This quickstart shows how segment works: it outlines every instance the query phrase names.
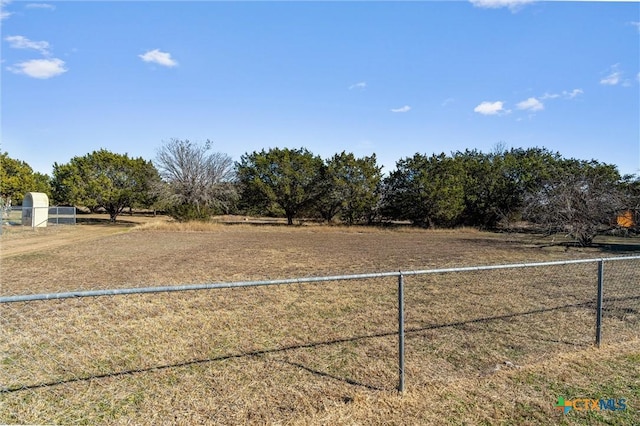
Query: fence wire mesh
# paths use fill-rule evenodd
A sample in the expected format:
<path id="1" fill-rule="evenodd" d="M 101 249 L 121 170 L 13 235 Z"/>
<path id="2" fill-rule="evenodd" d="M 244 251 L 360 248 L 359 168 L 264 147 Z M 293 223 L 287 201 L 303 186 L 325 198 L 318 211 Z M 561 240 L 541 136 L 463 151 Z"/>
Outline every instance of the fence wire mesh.
<path id="1" fill-rule="evenodd" d="M 383 391 L 395 390 L 398 374 L 398 295 L 394 277 L 377 278 L 152 294 L 141 294 L 0 303 L 0 326 L 4 332 L 0 345 L 0 421 L 7 423 L 68 423 L 106 421 L 145 402 L 178 397 L 183 386 L 201 390 L 214 404 L 208 407 L 211 422 L 224 422 L 240 395 L 273 390 L 276 383 L 298 386 L 298 392 L 271 396 L 285 407 L 294 399 L 299 403 L 327 391 L 308 377 L 331 382 L 338 390 L 351 386 Z M 405 276 L 405 318 L 407 387 L 422 386 L 433 382 L 489 375 L 504 368 L 517 368 L 553 354 L 594 345 L 598 262 L 591 262 L 508 269 L 430 273 Z M 603 343 L 640 338 L 640 257 L 604 262 Z M 186 421 L 198 404 L 185 401 L 183 414 L 157 407 L 158 421 L 175 415 L 176 421 Z"/>
<path id="2" fill-rule="evenodd" d="M 593 344 L 595 333 L 595 298 L 597 286 L 596 262 L 531 268 L 507 269 L 420 276 L 412 277 L 406 296 L 407 315 L 407 372 L 411 386 L 419 386 L 434 380 L 451 380 L 466 376 L 489 375 L 503 368 L 515 368 L 542 359 L 551 353 L 586 347 Z"/>
<path id="3" fill-rule="evenodd" d="M 42 222 L 38 223 L 30 219 L 38 216 L 45 217 L 40 221 L 46 221 L 46 225 L 75 225 L 77 220 L 76 212 L 76 208 L 72 206 L 27 207 L 19 206 L 10 206 L 1 211 L 2 215 L 1 222 L 6 225 L 15 226 L 23 225 L 36 227 L 44 225 Z M 29 217 L 27 221 L 25 217 Z"/>
<path id="4" fill-rule="evenodd" d="M 232 396 L 256 390 L 258 376 L 265 383 L 281 380 L 294 381 L 309 375 L 351 386 L 361 386 L 374 389 L 393 389 L 396 378 L 396 294 L 388 279 L 357 282 L 332 282 L 283 286 L 239 288 L 210 291 L 99 297 L 0 304 L 1 326 L 5 335 L 0 348 L 3 366 L 1 374 L 3 422 L 74 423 L 79 419 L 65 417 L 62 405 L 85 406 L 83 410 L 88 419 L 95 419 L 96 412 L 117 410 L 118 404 L 129 405 L 140 395 L 150 398 L 148 389 L 156 389 L 158 379 L 169 387 L 185 382 L 184 376 L 194 376 L 207 385 L 205 393 L 218 396 L 217 409 L 209 413 L 213 421 L 225 422 L 226 411 L 235 404 Z M 374 303 L 377 310 L 375 317 L 370 314 Z M 25 404 L 25 398 L 38 404 Z M 114 406 L 105 410 L 104 402 Z"/>
<path id="5" fill-rule="evenodd" d="M 603 320 L 602 333 L 602 339 L 604 343 L 640 338 L 640 259 L 622 259 L 614 262 L 604 262 L 603 309 L 602 316 Z"/>

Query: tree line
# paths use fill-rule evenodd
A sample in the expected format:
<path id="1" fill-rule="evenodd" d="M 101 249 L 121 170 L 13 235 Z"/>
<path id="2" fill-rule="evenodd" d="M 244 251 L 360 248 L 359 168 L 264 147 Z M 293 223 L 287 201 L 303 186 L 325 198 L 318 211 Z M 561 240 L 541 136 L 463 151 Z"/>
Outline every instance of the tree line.
<path id="1" fill-rule="evenodd" d="M 636 214 L 640 209 L 640 177 L 632 175 L 621 176 L 615 166 L 592 160 L 567 159 L 544 148 L 507 149 L 499 145 L 490 153 L 473 150 L 428 155 L 419 153 L 397 161 L 395 169 L 385 176 L 374 155 L 361 157 L 343 151 L 325 160 L 306 149 L 274 148 L 246 153 L 236 163 L 226 154 L 213 151 L 210 140 L 201 145 L 188 140 L 172 139 L 161 144 L 153 161 L 110 152 L 103 149 L 72 159 L 66 164 L 54 163 L 52 177 L 33 172 L 26 163 L 12 159 L 5 153 L 1 157 L 0 191 L 4 199 L 10 198 L 19 203 L 26 191 L 47 192 L 54 203 L 84 206 L 92 210 L 104 209 L 113 221 L 127 208 L 152 208 L 165 212 L 178 220 L 206 220 L 215 214 L 240 214 L 285 217 L 290 225 L 297 218 L 310 218 L 353 225 L 406 221 L 420 227 L 445 227 L 468 226 L 491 229 L 517 221 L 527 221 L 542 226 L 548 232 L 567 232 L 583 245 L 590 244 L 599 231 L 616 224 L 616 217 L 625 212 Z M 637 221 L 633 221 L 629 229 L 637 231 Z"/>

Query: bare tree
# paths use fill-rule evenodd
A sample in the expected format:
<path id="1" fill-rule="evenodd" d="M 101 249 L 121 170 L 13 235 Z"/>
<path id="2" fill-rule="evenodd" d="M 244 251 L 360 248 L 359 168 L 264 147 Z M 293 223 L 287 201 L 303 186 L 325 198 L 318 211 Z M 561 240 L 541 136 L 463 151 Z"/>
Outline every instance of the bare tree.
<path id="1" fill-rule="evenodd" d="M 208 139 L 203 145 L 190 142 L 189 140 L 171 139 L 158 149 L 155 163 L 164 182 L 168 185 L 169 205 L 195 211 L 198 216 L 208 216 L 212 209 L 221 208 L 225 213 L 229 211 L 229 206 L 237 196 L 231 183 L 234 178 L 234 167 L 232 159 L 228 155 L 217 152 L 210 152 L 212 144 Z"/>
<path id="2" fill-rule="evenodd" d="M 546 227 L 549 233 L 558 232 L 564 232 L 576 239 L 578 243 L 584 246 L 588 246 L 592 244 L 595 237 L 603 228 L 607 227 L 625 205 L 623 195 L 619 189 L 618 184 L 619 176 L 616 170 L 608 166 L 599 165 L 592 169 L 584 168 L 578 171 L 574 170 L 562 173 L 556 178 L 547 182 L 537 191 L 526 196 L 524 214 L 525 218 Z"/>

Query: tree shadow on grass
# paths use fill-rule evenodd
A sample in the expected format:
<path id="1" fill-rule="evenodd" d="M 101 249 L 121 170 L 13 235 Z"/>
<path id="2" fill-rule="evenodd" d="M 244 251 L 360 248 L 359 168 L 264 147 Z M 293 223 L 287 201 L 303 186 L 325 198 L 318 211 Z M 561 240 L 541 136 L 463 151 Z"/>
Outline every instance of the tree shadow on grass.
<path id="1" fill-rule="evenodd" d="M 83 225 L 105 225 L 116 226 L 129 227 L 141 224 L 139 222 L 124 220 L 119 216 L 115 222 L 110 221 L 109 217 L 102 218 L 92 217 L 88 217 L 76 216 L 76 224 Z"/>
<path id="2" fill-rule="evenodd" d="M 604 252 L 612 253 L 617 254 L 623 254 L 628 253 L 635 254 L 640 253 L 640 241 L 635 242 L 631 242 L 625 243 L 594 243 L 591 247 L 598 248 Z"/>
<path id="3" fill-rule="evenodd" d="M 123 371 L 92 375 L 29 385 L 11 387 L 0 389 L 0 393 L 8 393 L 45 388 L 79 382 L 86 382 L 106 378 L 112 378 L 205 364 L 233 359 L 240 359 L 287 352 L 302 349 L 310 349 L 320 347 L 360 341 L 370 339 L 397 336 L 399 331 L 389 331 L 324 341 L 307 343 L 226 355 L 211 358 L 194 360 L 177 363 Z M 587 301 L 579 303 L 537 309 L 523 312 L 478 318 L 463 321 L 438 324 L 428 324 L 420 327 L 406 328 L 405 333 L 407 337 L 430 330 L 434 330 L 500 320 L 505 320 L 519 317 L 575 308 L 590 309 L 595 309 L 595 301 Z M 347 377 L 341 377 L 317 370 L 299 363 L 288 361 L 279 361 L 304 370 L 316 376 L 324 378 L 330 378 L 350 385 L 362 387 L 377 391 L 386 391 L 391 390 L 360 382 Z M 604 301 L 617 301 L 640 300 L 640 295 L 620 298 L 609 298 Z M 575 346 L 590 346 L 585 344 L 558 340 L 548 340 L 552 342 Z"/>

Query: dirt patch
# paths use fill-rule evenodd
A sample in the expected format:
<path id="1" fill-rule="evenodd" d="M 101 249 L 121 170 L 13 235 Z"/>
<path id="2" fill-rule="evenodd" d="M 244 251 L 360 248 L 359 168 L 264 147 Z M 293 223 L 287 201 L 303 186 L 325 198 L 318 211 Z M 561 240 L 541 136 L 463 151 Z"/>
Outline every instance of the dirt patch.
<path id="1" fill-rule="evenodd" d="M 72 245 L 97 239 L 107 236 L 130 231 L 135 226 L 147 223 L 164 222 L 170 220 L 163 216 L 156 217 L 150 216 L 128 216 L 122 217 L 115 223 L 110 223 L 107 215 L 95 214 L 78 215 L 78 223 L 74 225 L 59 225 L 35 228 L 20 226 L 3 226 L 3 232 L 0 238 L 0 259 L 2 259 L 21 254 L 57 249 L 68 245 Z"/>
<path id="2" fill-rule="evenodd" d="M 86 242 L 114 234 L 129 231 L 126 227 L 119 226 L 99 225 L 88 226 L 84 225 L 68 226 L 63 225 L 54 227 L 32 229 L 28 228 L 17 230 L 4 231 L 0 246 L 0 259 L 5 259 L 17 255 L 41 251 L 58 249 L 64 246 L 77 244 L 82 242 Z"/>

